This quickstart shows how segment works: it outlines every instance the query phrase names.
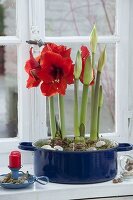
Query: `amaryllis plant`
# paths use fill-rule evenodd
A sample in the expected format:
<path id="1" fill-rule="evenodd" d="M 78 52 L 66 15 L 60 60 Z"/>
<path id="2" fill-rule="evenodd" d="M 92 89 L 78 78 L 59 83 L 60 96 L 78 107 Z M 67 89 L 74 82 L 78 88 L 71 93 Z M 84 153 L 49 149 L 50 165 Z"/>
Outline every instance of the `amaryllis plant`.
<path id="1" fill-rule="evenodd" d="M 97 141 L 99 138 L 99 123 L 100 111 L 103 101 L 103 95 L 102 88 L 100 80 L 102 70 L 104 66 L 106 57 L 106 50 L 104 49 L 101 54 L 97 64 L 97 70 L 95 67 L 95 56 L 97 45 L 97 34 L 96 27 L 94 26 L 91 33 L 90 38 L 90 49 L 86 46 L 81 46 L 77 53 L 75 62 L 74 64 L 71 58 L 71 48 L 67 48 L 66 46 L 54 44 L 55 43 L 46 43 L 40 53 L 36 59 L 33 55 L 33 48 L 30 49 L 30 59 L 26 62 L 25 69 L 29 76 L 27 82 L 27 88 L 37 87 L 39 86 L 43 95 L 48 97 L 49 103 L 50 128 L 51 132 L 52 140 L 59 136 L 62 141 L 66 137 L 67 131 L 65 125 L 65 111 L 66 113 L 64 100 L 67 88 L 69 84 L 74 84 L 74 141 L 85 140 L 85 133 L 89 132 L 86 129 L 87 107 L 88 105 L 88 93 L 91 92 L 91 109 L 90 130 L 90 141 Z M 55 115 L 54 98 L 58 94 L 58 102 L 59 122 Z M 80 81 L 83 86 L 81 105 L 79 105 L 78 96 L 78 87 Z"/>

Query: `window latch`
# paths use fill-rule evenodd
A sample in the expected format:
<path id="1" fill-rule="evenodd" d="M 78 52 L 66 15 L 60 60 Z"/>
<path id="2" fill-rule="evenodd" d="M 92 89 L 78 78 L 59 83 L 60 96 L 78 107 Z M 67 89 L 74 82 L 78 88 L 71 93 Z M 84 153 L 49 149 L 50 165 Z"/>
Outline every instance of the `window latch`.
<path id="1" fill-rule="evenodd" d="M 46 44 L 47 43 L 43 42 L 40 38 L 40 40 L 29 40 L 25 42 L 29 44 L 38 45 L 40 47 Z"/>

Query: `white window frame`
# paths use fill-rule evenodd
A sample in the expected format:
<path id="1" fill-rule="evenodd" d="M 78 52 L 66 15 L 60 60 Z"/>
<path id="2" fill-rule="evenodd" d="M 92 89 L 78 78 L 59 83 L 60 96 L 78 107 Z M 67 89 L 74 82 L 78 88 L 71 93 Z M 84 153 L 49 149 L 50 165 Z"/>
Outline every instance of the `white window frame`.
<path id="1" fill-rule="evenodd" d="M 29 10 L 29 6 L 27 0 L 16 0 L 16 36 L 1 36 L 0 39 L 0 45 L 16 45 L 17 47 L 17 63 L 16 70 L 17 68 L 18 88 L 18 133 L 17 137 L 13 138 L 1 138 L 0 141 L 0 153 L 3 153 L 2 158 L 1 156 L 0 160 L 3 165 L 5 158 L 4 160 L 5 156 L 7 160 L 7 155 L 12 149 L 16 149 L 18 145 L 18 143 L 22 140 L 30 140 L 30 111 L 29 107 L 30 103 L 31 94 L 27 91 L 25 87 L 26 79 L 26 75 L 24 71 L 24 68 L 25 62 L 28 58 L 28 53 L 29 49 L 27 44 L 25 42 L 26 40 L 29 36 L 29 29 L 28 31 L 29 23 L 28 18 L 30 17 L 28 16 Z"/>
<path id="2" fill-rule="evenodd" d="M 0 140 L 0 153 L 9 153 L 10 149 L 17 148 L 18 143 L 23 140 L 24 141 L 34 141 L 40 138 L 47 137 L 46 114 L 46 98 L 41 95 L 39 88 L 29 90 L 25 87 L 26 83 L 27 76 L 24 70 L 25 61 L 29 58 L 29 45 L 27 45 L 25 41 L 28 39 L 36 39 L 41 38 L 45 42 L 58 42 L 63 44 L 68 43 L 73 43 L 88 42 L 89 36 L 81 36 L 59 37 L 47 37 L 45 34 L 45 0 L 16 0 L 17 22 L 17 36 L 6 36 L 0 37 L 0 44 L 3 45 L 16 44 L 18 51 L 18 117 L 18 129 L 19 135 L 15 138 L 4 138 Z M 115 93 L 116 111 L 116 133 L 107 133 L 106 137 L 109 137 L 118 141 L 128 141 L 128 47 L 129 43 L 127 35 L 129 35 L 129 14 L 130 0 L 116 0 L 116 11 L 117 15 L 116 20 L 116 33 L 111 36 L 99 36 L 98 41 L 99 43 L 112 44 L 116 43 L 117 45 L 116 50 L 117 54 L 116 65 L 116 89 Z M 38 29 L 35 33 L 34 29 Z"/>
<path id="3" fill-rule="evenodd" d="M 0 36 L 0 45 L 17 45 L 17 63 L 16 70 L 17 68 L 18 88 L 18 133 L 17 137 L 13 138 L 0 138 L 0 154 L 1 152 L 0 161 L 0 166 L 6 165 L 7 167 L 8 161 L 8 156 L 10 151 L 18 148 L 19 142 L 24 141 L 35 141 L 35 139 L 43 138 L 47 130 L 45 117 L 45 107 L 46 99 L 40 95 L 39 87 L 31 90 L 26 89 L 26 83 L 28 76 L 24 69 L 25 63 L 29 58 L 29 50 L 30 46 L 25 42 L 33 37 L 35 40 L 36 34 L 34 34 L 34 29 L 35 23 L 39 24 L 39 20 L 33 16 L 38 16 L 33 14 L 36 9 L 42 12 L 44 8 L 43 9 L 44 0 L 39 0 L 39 5 L 37 1 L 33 3 L 35 3 L 35 8 L 32 4 L 32 1 L 28 0 L 16 0 L 16 36 Z M 23 157 L 23 163 L 31 163 L 32 161 L 31 153 L 25 152 L 27 153 L 22 153 L 28 155 Z M 44 33 L 42 30 L 46 31 L 44 27 L 42 29 L 42 24 L 40 24 L 38 38 L 41 38 Z"/>

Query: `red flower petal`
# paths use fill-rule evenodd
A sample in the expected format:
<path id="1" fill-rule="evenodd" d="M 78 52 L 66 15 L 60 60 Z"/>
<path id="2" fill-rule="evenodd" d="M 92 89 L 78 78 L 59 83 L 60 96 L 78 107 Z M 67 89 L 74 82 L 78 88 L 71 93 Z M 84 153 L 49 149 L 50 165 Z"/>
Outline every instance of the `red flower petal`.
<path id="1" fill-rule="evenodd" d="M 29 74 L 31 69 L 32 69 L 30 60 L 28 60 L 25 65 L 25 71 Z"/>
<path id="2" fill-rule="evenodd" d="M 37 61 L 33 56 L 32 52 L 32 48 L 30 48 L 30 59 L 26 62 L 25 69 L 28 74 L 30 70 L 33 69 L 38 68 L 39 67 L 39 63 L 38 62 L 40 58 L 41 57 L 37 57 Z"/>
<path id="3" fill-rule="evenodd" d="M 65 58 L 69 57 L 70 59 L 71 48 L 67 49 L 67 47 L 62 45 L 57 45 L 53 43 L 50 43 L 46 44 L 42 51 L 42 55 L 49 51 L 51 51 L 55 53 L 62 55 L 61 56 Z"/>
<path id="4" fill-rule="evenodd" d="M 64 58 L 60 55 L 56 53 L 51 52 L 47 52 L 42 56 L 41 60 L 41 64 L 42 68 L 47 68 L 47 73 L 50 74 L 53 68 L 56 67 L 62 69 L 64 74 L 67 76 L 67 73 L 68 75 L 71 69 L 72 62 L 70 58 Z"/>
<path id="5" fill-rule="evenodd" d="M 88 59 L 86 58 L 90 56 L 90 52 L 86 46 L 81 46 L 81 55 L 82 59 Z"/>
<path id="6" fill-rule="evenodd" d="M 36 87 L 40 84 L 40 80 L 36 81 L 32 76 L 28 76 L 30 77 L 28 78 L 26 87 L 29 88 Z"/>
<path id="7" fill-rule="evenodd" d="M 51 75 L 47 68 L 44 68 L 42 69 L 37 72 L 37 76 L 38 76 L 40 80 L 47 84 L 53 82 L 54 80 L 54 79 Z"/>
<path id="8" fill-rule="evenodd" d="M 51 83 L 47 84 L 43 82 L 41 85 L 41 90 L 44 96 L 52 96 L 58 93 L 62 95 L 65 95 L 66 87 L 67 89 L 67 84 L 65 79 L 61 79 L 61 81 L 59 82 Z"/>
<path id="9" fill-rule="evenodd" d="M 66 76 L 67 84 L 73 84 L 74 82 L 74 65 L 72 63 L 71 69 L 67 77 Z"/>
<path id="10" fill-rule="evenodd" d="M 29 77 L 27 81 L 27 86 L 26 86 L 27 88 L 36 87 L 39 85 L 40 81 L 37 75 L 37 73 L 40 69 L 39 60 L 40 60 L 40 56 L 35 59 L 33 56 L 32 51 L 32 47 L 30 50 L 30 59 L 26 62 L 25 69 L 26 71 L 29 75 Z"/>
<path id="11" fill-rule="evenodd" d="M 67 85 L 66 81 L 63 77 L 60 82 L 56 84 L 58 93 L 62 95 L 65 95 L 65 93 L 67 86 Z"/>
<path id="12" fill-rule="evenodd" d="M 55 85 L 53 84 L 45 84 L 44 82 L 42 83 L 40 89 L 41 87 L 41 91 L 44 96 L 52 96 L 57 94 L 58 93 L 56 89 L 55 90 Z"/>

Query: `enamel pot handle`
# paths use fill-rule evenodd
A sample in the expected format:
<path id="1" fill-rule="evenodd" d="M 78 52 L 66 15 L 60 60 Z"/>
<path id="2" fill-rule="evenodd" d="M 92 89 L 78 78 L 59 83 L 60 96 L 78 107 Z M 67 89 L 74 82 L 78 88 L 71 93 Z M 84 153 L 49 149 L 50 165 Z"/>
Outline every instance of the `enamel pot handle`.
<path id="1" fill-rule="evenodd" d="M 133 149 L 133 145 L 129 143 L 119 143 L 118 147 L 117 148 L 118 153 L 119 152 L 124 151 L 129 151 Z"/>
<path id="2" fill-rule="evenodd" d="M 35 177 L 35 181 L 43 185 L 47 185 L 45 184 L 49 183 L 49 178 L 45 176 L 41 176 L 39 177 Z"/>
<path id="3" fill-rule="evenodd" d="M 22 150 L 33 151 L 36 149 L 32 144 L 32 142 L 23 142 L 19 143 L 19 144 L 18 148 Z"/>

